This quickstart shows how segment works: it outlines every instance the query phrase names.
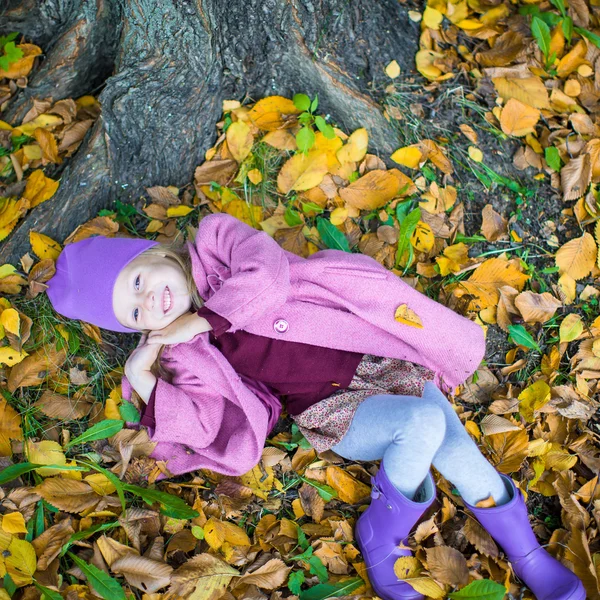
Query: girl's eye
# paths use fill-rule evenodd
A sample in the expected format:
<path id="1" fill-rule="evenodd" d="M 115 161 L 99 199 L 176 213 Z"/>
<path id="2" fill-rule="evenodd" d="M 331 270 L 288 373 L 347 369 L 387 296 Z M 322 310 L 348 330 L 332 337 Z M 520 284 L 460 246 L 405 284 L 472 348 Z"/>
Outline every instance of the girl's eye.
<path id="1" fill-rule="evenodd" d="M 139 311 L 136 307 L 136 309 L 134 309 L 134 319 L 137 323 L 139 312 Z"/>
<path id="2" fill-rule="evenodd" d="M 136 278 L 135 283 L 135 288 L 136 290 L 139 289 L 139 283 L 140 279 L 139 274 Z"/>

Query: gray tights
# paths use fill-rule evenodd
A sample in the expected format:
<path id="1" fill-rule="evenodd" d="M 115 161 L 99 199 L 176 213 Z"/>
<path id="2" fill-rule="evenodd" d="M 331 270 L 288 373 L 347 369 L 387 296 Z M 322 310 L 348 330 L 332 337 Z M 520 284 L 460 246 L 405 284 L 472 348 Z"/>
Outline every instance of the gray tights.
<path id="1" fill-rule="evenodd" d="M 463 426 L 448 400 L 433 383 L 427 382 L 425 386 L 422 398 L 411 396 L 387 395 L 375 395 L 368 398 L 359 405 L 349 429 L 339 443 L 331 448 L 339 455 L 350 460 L 373 460 L 382 459 L 387 475 L 396 488 L 411 500 L 427 474 L 431 464 L 449 481 L 455 485 L 464 500 L 473 505 L 491 495 L 497 506 L 506 503 L 510 498 L 499 474 L 482 454 Z"/>

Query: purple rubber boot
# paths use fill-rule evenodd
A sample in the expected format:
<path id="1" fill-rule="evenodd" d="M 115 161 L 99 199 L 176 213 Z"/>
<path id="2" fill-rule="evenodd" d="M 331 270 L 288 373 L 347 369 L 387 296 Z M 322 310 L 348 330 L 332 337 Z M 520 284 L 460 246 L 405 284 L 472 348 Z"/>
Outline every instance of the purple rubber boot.
<path id="1" fill-rule="evenodd" d="M 371 504 L 360 517 L 355 527 L 355 537 L 365 561 L 370 582 L 377 595 L 384 600 L 423 600 L 424 596 L 416 591 L 408 584 L 398 579 L 394 572 L 394 563 L 400 556 L 413 556 L 411 551 L 397 548 L 402 541 L 406 546 L 406 539 L 413 526 L 435 500 L 435 483 L 429 472 L 415 497 L 416 501 L 407 498 L 395 488 L 385 473 L 382 462 L 379 471 L 372 480 Z"/>
<path id="2" fill-rule="evenodd" d="M 477 508 L 465 502 L 466 506 L 476 517 L 481 524 L 503 549 L 516 574 L 527 586 L 538 600 L 586 600 L 586 593 L 582 583 L 576 575 L 549 554 L 538 542 L 531 528 L 523 495 L 508 476 L 501 476 L 512 499 L 508 503 L 497 507 L 485 508 Z"/>

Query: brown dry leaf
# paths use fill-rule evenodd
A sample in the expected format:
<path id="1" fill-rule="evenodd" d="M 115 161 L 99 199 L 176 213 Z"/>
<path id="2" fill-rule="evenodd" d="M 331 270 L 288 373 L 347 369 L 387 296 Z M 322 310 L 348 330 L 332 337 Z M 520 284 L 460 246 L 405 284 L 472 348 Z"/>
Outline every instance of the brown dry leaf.
<path id="1" fill-rule="evenodd" d="M 560 268 L 560 272 L 566 274 L 574 280 L 578 280 L 587 276 L 592 270 L 596 262 L 597 252 L 597 247 L 592 235 L 586 232 L 581 237 L 570 240 L 559 249 L 556 254 L 556 265 Z"/>
<path id="2" fill-rule="evenodd" d="M 520 293 L 515 299 L 514 303 L 526 323 L 544 323 L 552 318 L 558 308 L 562 306 L 562 302 L 547 292 L 539 294 L 529 291 Z"/>
<path id="3" fill-rule="evenodd" d="M 506 78 L 502 77 L 491 79 L 499 95 L 503 100 L 507 101 L 511 98 L 515 98 L 522 103 L 537 109 L 550 109 L 548 92 L 541 78 L 536 76 L 535 77 L 519 78 Z"/>
<path id="4" fill-rule="evenodd" d="M 23 432 L 21 428 L 21 420 L 19 415 L 7 402 L 3 397 L 0 397 L 0 456 L 11 456 L 12 452 L 11 447 L 11 440 L 20 441 L 24 440 Z"/>
<path id="5" fill-rule="evenodd" d="M 521 428 L 506 418 L 501 417 L 496 414 L 487 414 L 481 422 L 480 425 L 483 435 L 485 436 L 508 432 L 509 431 L 516 431 Z M 515 411 L 518 410 L 518 406 L 514 406 Z"/>
<path id="6" fill-rule="evenodd" d="M 491 462 L 502 473 L 509 474 L 517 471 L 528 454 L 529 438 L 526 430 L 522 429 L 518 431 L 514 431 L 486 436 L 483 439 L 486 448 Z"/>
<path id="7" fill-rule="evenodd" d="M 228 159 L 207 161 L 196 168 L 194 175 L 194 181 L 196 186 L 206 185 L 210 185 L 213 181 L 223 186 L 227 186 L 231 181 L 235 175 L 238 169 L 238 165 L 235 160 Z"/>
<path id="8" fill-rule="evenodd" d="M 41 397 L 35 402 L 34 406 L 47 416 L 53 418 L 64 420 L 80 419 L 88 415 L 93 405 L 93 398 L 86 396 L 79 396 L 75 395 L 68 397 L 56 393 L 49 390 L 45 390 Z"/>
<path id="9" fill-rule="evenodd" d="M 12 368 L 8 380 L 7 388 L 12 393 L 18 388 L 41 384 L 46 378 L 55 374 L 60 368 L 65 361 L 67 356 L 66 347 L 58 351 L 55 346 L 49 347 L 43 346 Z"/>
<path id="10" fill-rule="evenodd" d="M 426 549 L 428 569 L 434 579 L 442 584 L 463 587 L 469 582 L 469 570 L 464 556 L 457 550 L 448 546 L 439 546 Z"/>
<path id="11" fill-rule="evenodd" d="M 216 599 L 222 597 L 232 578 L 239 575 L 238 571 L 220 559 L 207 553 L 203 553 L 192 558 L 177 569 L 171 576 L 171 583 L 168 592 L 176 597 L 189 598 L 192 593 L 199 600 Z"/>
<path id="12" fill-rule="evenodd" d="M 43 483 L 34 488 L 37 493 L 49 503 L 63 511 L 74 513 L 80 513 L 96 506 L 101 498 L 94 492 L 92 487 L 87 483 L 80 481 L 58 477 L 53 477 L 45 479 Z"/>
<path id="13" fill-rule="evenodd" d="M 254 139 L 248 124 L 242 121 L 236 121 L 229 126 L 226 133 L 227 145 L 231 154 L 238 163 L 241 163 L 248 155 L 251 151 Z"/>
<path id="14" fill-rule="evenodd" d="M 356 479 L 347 472 L 338 467 L 331 466 L 326 469 L 326 483 L 336 490 L 340 499 L 344 502 L 351 504 L 356 504 L 360 501 L 370 496 L 370 487 Z"/>
<path id="15" fill-rule="evenodd" d="M 69 235 L 65 240 L 64 245 L 65 245 L 79 241 L 95 235 L 101 235 L 107 237 L 113 237 L 118 231 L 120 225 L 108 216 L 106 217 L 97 217 L 76 228 L 74 232 Z"/>
<path id="16" fill-rule="evenodd" d="M 452 174 L 454 170 L 452 164 L 438 144 L 432 140 L 428 139 L 423 139 L 415 145 L 422 153 L 422 160 L 429 160 L 439 169 L 444 173 L 448 175 Z"/>
<path id="17" fill-rule="evenodd" d="M 374 210 L 384 205 L 397 195 L 399 188 L 399 183 L 397 178 L 390 171 L 374 170 L 369 172 L 345 188 L 339 190 L 340 197 L 349 205 L 362 210 Z"/>
<path id="18" fill-rule="evenodd" d="M 533 132 L 540 116 L 539 110 L 521 102 L 514 98 L 510 98 L 502 110 L 500 120 L 501 129 L 505 134 L 514 136 L 521 137 Z"/>
<path id="19" fill-rule="evenodd" d="M 467 539 L 479 552 L 495 559 L 498 558 L 499 554 L 498 548 L 494 541 L 487 531 L 473 518 L 468 518 L 462 531 Z"/>
<path id="20" fill-rule="evenodd" d="M 128 583 L 132 586 L 145 592 L 152 593 L 168 585 L 171 581 L 171 574 L 174 570 L 169 564 L 141 556 L 137 556 L 130 554 L 117 559 L 113 562 L 110 568 L 115 573 L 124 575 Z"/>
<path id="21" fill-rule="evenodd" d="M 268 144 L 277 149 L 292 152 L 297 150 L 297 145 L 295 137 L 287 130 L 278 130 L 267 133 L 261 140 L 262 142 Z"/>
<path id="22" fill-rule="evenodd" d="M 36 552 L 38 559 L 37 568 L 40 572 L 46 570 L 51 562 L 56 558 L 62 549 L 63 544 L 75 533 L 72 524 L 72 518 L 68 517 L 63 519 L 43 532 L 43 533 L 31 542 Z"/>
<path id="23" fill-rule="evenodd" d="M 566 201 L 575 200 L 583 196 L 587 189 L 592 177 L 592 171 L 590 158 L 590 154 L 583 154 L 578 157 L 570 160 L 560 171 L 561 183 L 563 194 L 563 199 Z"/>
<path id="24" fill-rule="evenodd" d="M 327 161 L 327 157 L 324 153 L 311 151 L 306 154 L 300 153 L 295 155 L 286 162 L 281 169 L 277 179 L 277 183 L 279 191 L 286 194 L 293 190 L 300 191 L 308 190 L 320 184 L 328 170 Z"/>
<path id="25" fill-rule="evenodd" d="M 470 141 L 475 144 L 479 143 L 478 142 L 478 136 L 471 126 L 465 124 L 461 124 L 460 123 L 459 128 L 463 134 Z"/>
<path id="26" fill-rule="evenodd" d="M 512 63 L 522 50 L 524 46 L 524 40 L 522 34 L 516 31 L 509 30 L 504 33 L 495 39 L 493 47 L 489 50 L 482 52 L 476 53 L 476 59 L 479 64 L 484 67 L 501 67 Z"/>
<path id="27" fill-rule="evenodd" d="M 276 589 L 282 586 L 286 581 L 291 568 L 286 566 L 282 560 L 273 558 L 257 569 L 249 573 L 248 572 L 241 576 L 235 584 L 234 588 L 242 584 L 249 585 L 255 585 L 261 589 L 272 590 Z"/>
<path id="28" fill-rule="evenodd" d="M 48 161 L 57 164 L 61 164 L 62 160 L 59 156 L 57 143 L 52 133 L 42 128 L 37 128 L 33 133 L 34 136 L 42 150 L 43 157 Z"/>
<path id="29" fill-rule="evenodd" d="M 507 236 L 507 220 L 494 210 L 491 204 L 487 204 L 482 211 L 482 218 L 483 218 L 481 230 L 487 241 L 491 242 L 506 238 Z"/>
<path id="30" fill-rule="evenodd" d="M 573 565 L 573 569 L 575 573 L 581 580 L 586 590 L 587 600 L 600 600 L 598 575 L 593 562 L 585 530 L 578 527 L 571 529 L 566 557 Z"/>

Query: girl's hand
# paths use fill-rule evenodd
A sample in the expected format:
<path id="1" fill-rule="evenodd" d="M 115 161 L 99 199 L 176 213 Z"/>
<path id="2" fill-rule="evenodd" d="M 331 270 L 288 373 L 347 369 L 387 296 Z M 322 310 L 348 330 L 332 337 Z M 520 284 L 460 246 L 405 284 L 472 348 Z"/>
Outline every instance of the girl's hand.
<path id="1" fill-rule="evenodd" d="M 195 313 L 186 313 L 164 328 L 159 330 L 151 331 L 148 335 L 148 344 L 154 346 L 163 344 L 169 345 L 188 342 L 200 333 L 212 330 L 211 324 L 204 318 L 199 316 Z"/>
<path id="2" fill-rule="evenodd" d="M 149 372 L 156 360 L 161 348 L 160 344 L 151 344 L 147 343 L 147 334 L 144 333 L 141 338 L 136 348 L 127 359 L 124 370 L 127 378 L 132 382 L 140 378 L 144 372 Z"/>

